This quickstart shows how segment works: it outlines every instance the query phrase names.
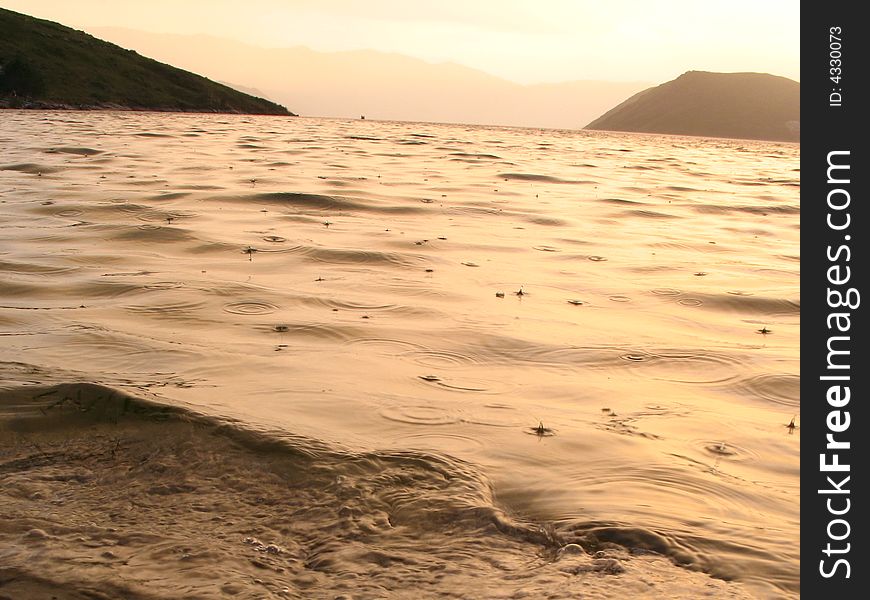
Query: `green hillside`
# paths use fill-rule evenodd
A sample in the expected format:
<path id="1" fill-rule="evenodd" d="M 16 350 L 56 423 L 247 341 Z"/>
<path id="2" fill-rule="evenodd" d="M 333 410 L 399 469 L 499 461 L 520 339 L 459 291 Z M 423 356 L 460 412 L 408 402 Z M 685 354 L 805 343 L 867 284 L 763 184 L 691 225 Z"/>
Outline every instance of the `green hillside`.
<path id="1" fill-rule="evenodd" d="M 0 8 L 0 107 L 131 108 L 129 109 L 291 115 L 286 108 L 264 99 L 253 97 L 189 72 L 158 62 L 71 28 Z"/>

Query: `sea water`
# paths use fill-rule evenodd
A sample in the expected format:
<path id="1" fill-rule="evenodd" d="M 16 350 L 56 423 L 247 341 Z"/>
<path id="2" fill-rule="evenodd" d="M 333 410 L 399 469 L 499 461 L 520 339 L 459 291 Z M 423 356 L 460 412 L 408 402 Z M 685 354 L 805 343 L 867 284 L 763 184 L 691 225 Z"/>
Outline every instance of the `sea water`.
<path id="1" fill-rule="evenodd" d="M 115 597 L 541 597 L 796 598 L 799 594 L 799 144 L 614 133 L 325 119 L 143 113 L 2 111 L 0 115 L 0 414 L 0 561 L 13 576 L 0 591 L 82 597 L 87 590 Z"/>

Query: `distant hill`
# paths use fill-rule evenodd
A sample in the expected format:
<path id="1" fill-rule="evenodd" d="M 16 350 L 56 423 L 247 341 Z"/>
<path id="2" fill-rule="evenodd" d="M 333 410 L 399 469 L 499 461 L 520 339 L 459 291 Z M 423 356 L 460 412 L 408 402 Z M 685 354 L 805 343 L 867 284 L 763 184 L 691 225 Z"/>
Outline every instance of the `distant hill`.
<path id="1" fill-rule="evenodd" d="M 648 82 L 577 81 L 547 84 L 524 85 L 455 63 L 433 63 L 401 54 L 366 50 L 322 52 L 299 46 L 287 48 L 266 48 L 228 39 L 205 35 L 158 34 L 122 28 L 89 28 L 90 32 L 120 45 L 222 81 L 232 82 L 237 89 L 254 88 L 276 101 L 291 102 L 294 110 L 302 115 L 378 119 L 523 126 L 577 129 L 619 102 L 652 84 Z"/>
<path id="2" fill-rule="evenodd" d="M 588 124 L 587 129 L 782 141 L 800 141 L 800 84 L 787 78 L 759 73 L 718 73 L 690 71 L 674 80 L 638 93 Z"/>
<path id="3" fill-rule="evenodd" d="M 283 106 L 245 94 L 195 74 L 158 62 L 71 28 L 0 8 L 0 107 L 114 108 L 291 115 Z"/>

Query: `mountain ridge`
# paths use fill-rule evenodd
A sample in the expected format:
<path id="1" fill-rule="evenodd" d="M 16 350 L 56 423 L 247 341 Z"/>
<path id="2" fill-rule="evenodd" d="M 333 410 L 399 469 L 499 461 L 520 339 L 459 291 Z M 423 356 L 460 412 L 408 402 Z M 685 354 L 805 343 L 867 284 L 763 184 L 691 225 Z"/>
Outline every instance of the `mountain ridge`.
<path id="1" fill-rule="evenodd" d="M 292 115 L 285 107 L 264 99 L 251 96 L 201 76 L 149 58 L 83 32 L 55 22 L 0 8 L 0 107 L 23 108 L 74 108 L 83 109 L 106 108 L 136 110 Z"/>
<path id="2" fill-rule="evenodd" d="M 798 142 L 800 138 L 800 83 L 790 79 L 765 73 L 719 73 L 703 71 L 688 71 L 673 80 L 639 92 L 592 121 L 584 128 L 594 130 L 623 131 L 745 139 Z"/>
<path id="3" fill-rule="evenodd" d="M 276 101 L 292 102 L 295 111 L 303 115 L 357 118 L 362 114 L 371 119 L 420 121 L 576 129 L 634 93 L 649 86 L 651 82 L 604 82 L 592 80 L 523 85 L 456 62 L 433 63 L 404 54 L 367 49 L 323 52 L 303 46 L 267 48 L 236 40 L 204 34 L 163 34 L 116 27 L 93 27 L 88 30 L 121 45 L 223 81 L 231 81 L 234 85 L 257 89 Z"/>

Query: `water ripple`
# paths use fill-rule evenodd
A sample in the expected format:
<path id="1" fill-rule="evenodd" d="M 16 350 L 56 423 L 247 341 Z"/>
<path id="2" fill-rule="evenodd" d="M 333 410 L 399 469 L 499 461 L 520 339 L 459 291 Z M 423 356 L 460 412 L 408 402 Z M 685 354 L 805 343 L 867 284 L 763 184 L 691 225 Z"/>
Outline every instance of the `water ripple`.
<path id="1" fill-rule="evenodd" d="M 273 313 L 279 308 L 271 303 L 261 301 L 238 301 L 224 305 L 223 310 L 228 313 L 242 315 L 261 315 Z"/>

